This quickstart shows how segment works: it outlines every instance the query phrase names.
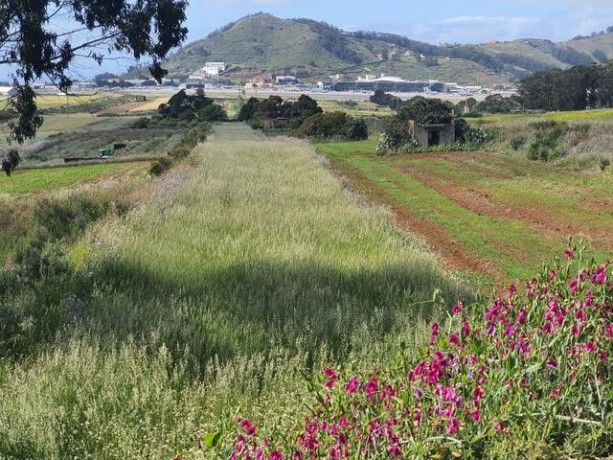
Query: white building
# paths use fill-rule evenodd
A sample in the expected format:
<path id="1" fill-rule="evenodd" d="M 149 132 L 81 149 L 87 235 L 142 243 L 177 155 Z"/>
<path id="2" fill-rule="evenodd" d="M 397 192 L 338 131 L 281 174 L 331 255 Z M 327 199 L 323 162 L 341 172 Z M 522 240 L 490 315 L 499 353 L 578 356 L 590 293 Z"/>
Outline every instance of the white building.
<path id="1" fill-rule="evenodd" d="M 16 95 L 18 93 L 17 92 L 16 88 L 9 86 L 0 86 L 0 95 L 7 96 L 11 97 Z"/>
<path id="2" fill-rule="evenodd" d="M 204 73 L 208 75 L 218 75 L 226 70 L 226 66 L 225 62 L 206 62 L 204 67 L 200 70 Z"/>

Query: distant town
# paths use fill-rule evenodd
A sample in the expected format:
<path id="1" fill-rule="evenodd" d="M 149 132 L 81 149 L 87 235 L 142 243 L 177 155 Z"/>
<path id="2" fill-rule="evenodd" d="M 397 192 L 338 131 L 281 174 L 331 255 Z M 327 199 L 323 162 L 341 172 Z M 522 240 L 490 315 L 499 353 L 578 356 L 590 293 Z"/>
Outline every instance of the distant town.
<path id="1" fill-rule="evenodd" d="M 371 94 L 378 90 L 395 94 L 412 94 L 419 93 L 425 95 L 456 98 L 485 96 L 491 94 L 500 94 L 509 96 L 517 93 L 517 88 L 509 85 L 496 85 L 490 88 L 480 85 L 463 86 L 457 83 L 434 80 L 406 80 L 400 77 L 383 74 L 362 74 L 353 80 L 342 74 L 330 75 L 327 81 L 304 81 L 294 75 L 283 72 L 276 73 L 272 72 L 254 77 L 242 82 L 233 81 L 226 73 L 230 67 L 227 62 L 205 62 L 201 68 L 191 73 L 186 77 L 176 77 L 164 78 L 160 84 L 151 79 L 139 78 L 125 78 L 108 73 L 98 75 L 91 81 L 75 81 L 71 91 L 76 92 L 90 91 L 96 88 L 105 88 L 109 90 L 145 90 L 149 91 L 157 89 L 202 89 L 213 92 L 230 90 L 250 92 L 294 92 L 317 93 L 333 92 L 338 93 L 364 93 Z M 41 83 L 35 86 L 37 92 L 57 92 L 56 86 Z M 0 87 L 0 95 L 11 96 L 16 90 L 8 84 Z"/>

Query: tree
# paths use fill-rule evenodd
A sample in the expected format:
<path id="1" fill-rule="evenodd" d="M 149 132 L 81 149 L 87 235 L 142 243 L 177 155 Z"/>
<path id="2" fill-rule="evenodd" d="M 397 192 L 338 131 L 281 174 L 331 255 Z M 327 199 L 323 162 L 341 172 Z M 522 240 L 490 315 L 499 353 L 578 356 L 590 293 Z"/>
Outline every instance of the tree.
<path id="1" fill-rule="evenodd" d="M 33 82 L 44 76 L 50 80 L 62 91 L 68 91 L 72 83 L 69 73 L 72 64 L 77 57 L 87 57 L 100 64 L 111 52 L 129 53 L 138 60 L 146 56 L 151 58 L 150 73 L 159 82 L 166 73 L 161 66 L 161 61 L 171 49 L 181 44 L 186 38 L 187 30 L 183 25 L 188 0 L 0 0 L 0 63 L 15 68 L 14 79 L 18 94 L 8 102 L 17 115 L 10 125 L 12 138 L 20 143 L 36 134 L 36 130 L 42 125 L 42 118 L 37 114 L 36 96 L 32 88 Z M 68 27 L 70 31 L 61 33 Z"/>
<path id="2" fill-rule="evenodd" d="M 20 157 L 17 150 L 11 148 L 8 152 L 5 158 L 2 160 L 1 165 L 2 170 L 5 172 L 7 176 L 10 176 L 12 171 L 15 169 L 20 161 Z"/>
<path id="3" fill-rule="evenodd" d="M 105 73 L 98 74 L 94 77 L 94 81 L 98 87 L 102 87 L 108 85 L 110 81 L 111 82 L 119 80 L 119 76 L 115 74 L 108 72 L 103 72 Z"/>
<path id="4" fill-rule="evenodd" d="M 450 102 L 437 99 L 427 99 L 420 96 L 416 96 L 405 103 L 400 109 L 398 113 L 398 117 L 403 120 L 412 120 L 420 124 L 452 123 L 453 115 L 453 106 Z"/>

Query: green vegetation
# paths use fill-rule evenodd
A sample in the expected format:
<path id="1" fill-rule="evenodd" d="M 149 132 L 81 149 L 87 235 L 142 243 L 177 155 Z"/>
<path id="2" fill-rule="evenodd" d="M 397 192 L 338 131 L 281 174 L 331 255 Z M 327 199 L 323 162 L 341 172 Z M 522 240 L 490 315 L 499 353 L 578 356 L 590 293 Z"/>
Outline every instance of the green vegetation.
<path id="1" fill-rule="evenodd" d="M 564 71 L 560 70 L 536 73 L 525 78 L 520 82 L 519 89 L 525 109 L 534 109 L 550 111 L 559 111 L 580 110 L 595 107 L 601 107 L 610 108 L 613 104 L 613 64 L 601 64 L 576 66 Z"/>
<path id="2" fill-rule="evenodd" d="M 169 458 L 175 455 L 197 459 L 199 442 L 207 434 L 231 425 L 239 414 L 285 426 L 306 413 L 296 410 L 295 401 L 306 397 L 301 372 L 316 372 L 329 362 L 366 368 L 392 362 L 387 351 L 398 342 L 417 343 L 428 333 L 424 322 L 443 315 L 437 290 L 448 304 L 469 294 L 453 278 L 443 275 L 437 262 L 412 239 L 399 232 L 386 212 L 360 205 L 323 166 L 306 143 L 263 139 L 240 124 L 217 127 L 216 140 L 198 147 L 197 164 L 188 177 L 178 170 L 153 182 L 160 187 L 153 200 L 127 213 L 107 213 L 97 224 L 80 227 L 62 247 L 68 252 L 44 250 L 40 254 L 46 268 L 38 280 L 15 277 L 20 258 L 0 273 L 0 340 L 5 358 L 0 365 L 0 451 L 5 458 Z M 62 205 L 64 211 L 39 214 L 46 224 L 75 207 Z M 219 443 L 230 447 L 234 439 L 224 436 Z"/>
<path id="3" fill-rule="evenodd" d="M 262 128 L 279 130 L 298 129 L 306 119 L 314 115 L 322 113 L 322 109 L 318 106 L 317 102 L 309 96 L 302 94 L 296 102 L 289 101 L 285 101 L 279 96 L 270 96 L 266 99 L 251 98 L 241 107 L 236 120 L 246 122 L 254 129 Z"/>
<path id="4" fill-rule="evenodd" d="M 304 122 L 297 131 L 298 137 L 306 137 L 315 140 L 322 140 L 333 139 L 349 141 L 363 140 L 368 138 L 368 128 L 364 120 L 358 119 L 353 119 L 351 116 L 339 111 L 340 112 L 328 112 L 321 114 L 314 115 L 304 121 Z"/>
<path id="5" fill-rule="evenodd" d="M 125 173 L 143 170 L 143 166 L 132 163 L 106 163 L 104 164 L 92 164 L 52 168 L 27 169 L 15 171 L 11 178 L 0 178 L 0 194 L 17 195 L 42 191 L 49 191 L 55 189 L 69 186 L 94 179 L 118 173 Z"/>
<path id="6" fill-rule="evenodd" d="M 228 118 L 224 109 L 220 106 L 214 103 L 212 99 L 205 97 L 204 92 L 200 89 L 193 95 L 187 95 L 185 90 L 181 90 L 172 96 L 168 102 L 159 106 L 158 112 L 166 123 L 175 124 L 179 121 L 190 122 L 190 121 L 205 122 L 224 121 Z"/>
<path id="7" fill-rule="evenodd" d="M 525 158 L 492 153 L 450 153 L 439 157 L 414 155 L 402 155 L 380 158 L 374 153 L 373 140 L 366 143 L 321 144 L 317 147 L 360 191 L 373 200 L 432 223 L 444 232 L 438 238 L 445 238 L 473 254 L 473 259 L 492 264 L 507 280 L 525 279 L 538 268 L 544 255 L 559 254 L 570 236 L 591 235 L 590 252 L 603 261 L 612 245 L 605 233 L 611 217 L 605 206 L 595 205 L 600 200 L 607 200 L 605 190 L 612 185 L 610 174 L 594 176 L 591 170 L 571 173 L 560 167 L 532 163 Z M 594 208 L 585 206 L 586 200 L 594 203 Z M 435 248 L 437 241 L 428 240 Z M 563 231 L 551 229 L 568 228 Z"/>

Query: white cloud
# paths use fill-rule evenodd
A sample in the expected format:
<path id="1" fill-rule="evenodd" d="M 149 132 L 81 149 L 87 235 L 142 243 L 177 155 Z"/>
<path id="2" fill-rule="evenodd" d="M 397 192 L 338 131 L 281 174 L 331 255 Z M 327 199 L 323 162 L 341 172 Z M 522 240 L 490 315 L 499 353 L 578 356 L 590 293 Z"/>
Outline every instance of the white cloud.
<path id="1" fill-rule="evenodd" d="M 530 35 L 529 31 L 539 23 L 539 19 L 524 17 L 488 16 L 479 15 L 475 16 L 458 16 L 427 24 L 418 24 L 412 27 L 412 34 L 416 38 L 434 42 L 466 42 L 475 43 L 493 40 L 511 40 Z"/>
<path id="2" fill-rule="evenodd" d="M 523 26 L 535 24 L 535 19 L 526 17 L 484 16 L 462 16 L 451 18 L 441 20 L 438 24 L 467 27 L 500 25 L 507 26 Z"/>

